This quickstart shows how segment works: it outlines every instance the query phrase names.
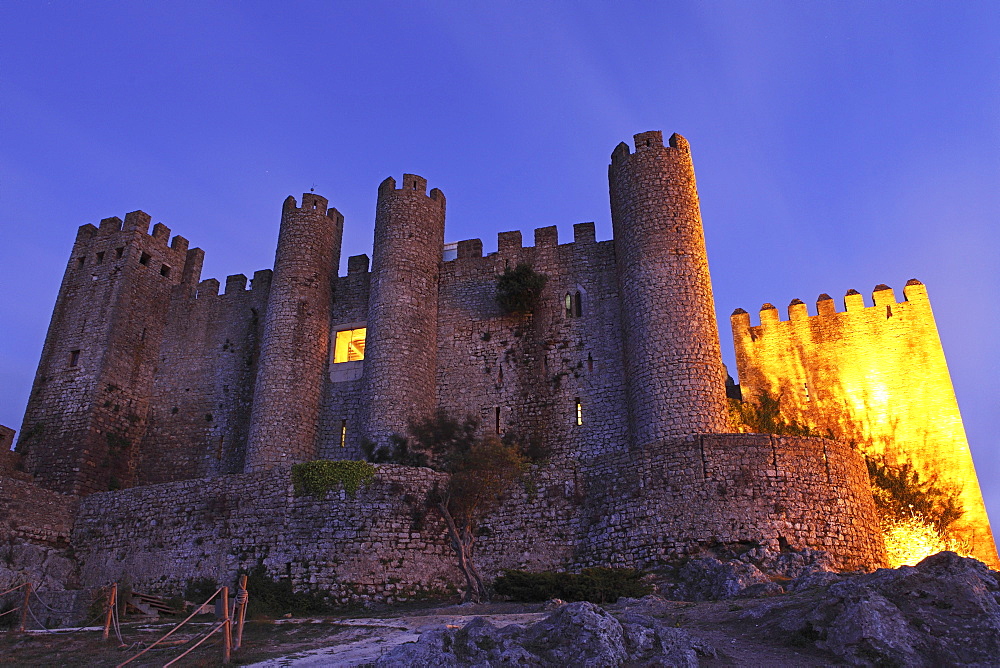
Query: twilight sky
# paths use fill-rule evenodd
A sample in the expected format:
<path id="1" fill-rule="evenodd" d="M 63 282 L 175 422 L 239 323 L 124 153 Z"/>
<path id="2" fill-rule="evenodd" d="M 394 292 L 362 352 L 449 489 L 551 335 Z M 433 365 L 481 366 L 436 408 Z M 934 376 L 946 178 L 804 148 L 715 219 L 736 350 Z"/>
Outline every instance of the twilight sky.
<path id="1" fill-rule="evenodd" d="M 1000 343 L 1000 13 L 995 2 L 614 2 L 334 2 L 9 2 L 0 3 L 0 248 L 0 422 L 18 430 L 48 321 L 77 226 L 141 208 L 207 252 L 203 279 L 271 267 L 282 199 L 315 188 L 346 216 L 343 256 L 370 252 L 377 184 L 408 171 L 425 177 L 448 196 L 447 241 L 482 237 L 486 253 L 496 249 L 496 232 L 512 230 L 558 225 L 563 242 L 572 240 L 572 223 L 595 220 L 599 239 L 611 238 L 606 169 L 614 145 L 645 129 L 682 133 L 693 147 L 725 359 L 733 371 L 728 316 L 736 306 L 755 312 L 765 300 L 783 308 L 796 296 L 811 305 L 821 291 L 839 298 L 851 287 L 868 296 L 878 282 L 897 289 L 914 276 L 928 286 L 988 507 L 1000 522 L 1000 407 L 996 387 Z"/>

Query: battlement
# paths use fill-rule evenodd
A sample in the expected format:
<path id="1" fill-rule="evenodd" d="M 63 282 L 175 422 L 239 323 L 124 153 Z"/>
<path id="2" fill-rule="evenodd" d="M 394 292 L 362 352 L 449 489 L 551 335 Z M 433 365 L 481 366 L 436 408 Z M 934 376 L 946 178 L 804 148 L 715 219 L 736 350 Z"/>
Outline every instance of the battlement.
<path id="1" fill-rule="evenodd" d="M 651 150 L 675 149 L 690 154 L 690 146 L 686 139 L 678 133 L 673 133 L 668 140 L 668 145 L 664 147 L 663 135 L 662 131 L 649 131 L 636 134 L 633 138 L 636 154 Z M 611 159 L 612 165 L 623 163 L 632 155 L 631 150 L 627 143 L 621 141 L 612 152 Z"/>
<path id="2" fill-rule="evenodd" d="M 292 211 L 307 212 L 315 212 L 328 217 L 336 221 L 339 225 L 343 224 L 344 217 L 335 207 L 329 207 L 328 199 L 312 192 L 302 194 L 302 203 L 301 207 L 297 204 L 296 200 L 293 196 L 289 195 L 284 201 L 282 209 L 283 215 Z"/>
<path id="3" fill-rule="evenodd" d="M 253 278 L 248 282 L 248 277 L 244 274 L 230 275 L 226 277 L 224 294 L 220 295 L 220 281 L 214 278 L 202 280 L 197 284 L 194 296 L 197 299 L 220 296 L 226 297 L 240 295 L 253 292 L 267 291 L 270 286 L 273 272 L 269 269 L 254 271 Z"/>
<path id="4" fill-rule="evenodd" d="M 392 176 L 388 177 L 379 185 L 378 194 L 380 198 L 388 194 L 395 192 L 404 193 L 402 192 L 424 195 L 437 202 L 443 207 L 446 201 L 443 192 L 437 188 L 432 189 L 427 196 L 427 179 L 418 175 L 404 173 L 401 186 L 396 189 L 396 181 Z"/>
<path id="5" fill-rule="evenodd" d="M 497 233 L 497 253 L 502 256 L 515 254 L 524 248 L 522 231 L 516 230 Z M 573 224 L 574 236 L 573 241 L 561 246 L 567 246 L 573 244 L 582 247 L 596 244 L 595 224 L 591 222 Z M 556 225 L 533 229 L 534 248 L 545 248 L 558 246 L 558 230 Z M 478 258 L 483 257 L 483 242 L 479 239 L 471 239 L 457 242 L 457 254 L 454 259 Z"/>
<path id="6" fill-rule="evenodd" d="M 158 223 L 153 226 L 152 232 L 149 233 L 150 215 L 140 210 L 137 210 L 126 214 L 124 221 L 120 218 L 115 216 L 102 219 L 97 227 L 88 223 L 79 227 L 76 240 L 77 244 L 95 241 L 123 232 L 138 232 L 161 245 L 179 253 L 186 253 L 189 248 L 189 242 L 184 236 L 176 235 L 170 240 L 171 229 L 162 223 Z"/>
<path id="7" fill-rule="evenodd" d="M 884 311 L 888 308 L 891 318 L 891 307 L 917 302 L 927 302 L 927 292 L 923 284 L 918 279 L 909 279 L 903 290 L 904 297 L 902 301 L 897 301 L 893 288 L 883 284 L 876 285 L 871 294 L 873 305 L 867 306 L 863 295 L 855 289 L 849 289 L 844 296 L 842 309 L 838 311 L 834 299 L 827 293 L 819 294 L 816 303 L 816 314 L 809 314 L 807 305 L 800 299 L 793 299 L 787 308 L 785 320 L 781 318 L 777 308 L 772 304 L 764 302 L 759 311 L 759 326 L 765 326 L 780 322 L 796 321 L 842 314 L 864 312 L 869 313 L 876 309 Z M 736 308 L 731 316 L 734 331 L 746 329 L 752 326 L 750 314 L 742 308 Z"/>

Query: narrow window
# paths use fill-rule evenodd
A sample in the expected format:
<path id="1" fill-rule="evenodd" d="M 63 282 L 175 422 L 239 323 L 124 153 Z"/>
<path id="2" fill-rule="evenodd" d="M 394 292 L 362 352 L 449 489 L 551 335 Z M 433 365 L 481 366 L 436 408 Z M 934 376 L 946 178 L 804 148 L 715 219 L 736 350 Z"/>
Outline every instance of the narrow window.
<path id="1" fill-rule="evenodd" d="M 105 254 L 104 252 L 98 252 L 96 255 L 96 264 L 103 264 L 104 260 Z"/>
<path id="2" fill-rule="evenodd" d="M 582 295 L 580 291 L 576 291 L 575 300 L 574 311 L 576 317 L 582 317 L 583 313 L 582 300 Z"/>
<path id="3" fill-rule="evenodd" d="M 495 411 L 495 434 L 502 434 L 501 421 L 501 408 L 496 406 Z"/>
<path id="4" fill-rule="evenodd" d="M 80 256 L 77 260 L 77 264 L 78 268 L 83 268 L 85 264 L 85 258 Z"/>
<path id="5" fill-rule="evenodd" d="M 892 317 L 892 312 L 891 305 L 887 305 L 886 308 L 886 318 L 888 319 Z"/>
<path id="6" fill-rule="evenodd" d="M 503 383 L 503 376 L 502 363 L 501 365 L 497 365 L 499 366 L 498 375 L 498 385 L 502 385 Z"/>
<path id="7" fill-rule="evenodd" d="M 337 332 L 335 340 L 334 355 L 334 363 L 339 363 L 364 360 L 364 356 L 366 332 L 366 328 L 362 327 L 356 329 Z"/>
<path id="8" fill-rule="evenodd" d="M 808 383 L 804 383 L 803 385 L 805 394 L 805 401 L 810 403 L 811 399 Z"/>
<path id="9" fill-rule="evenodd" d="M 147 329 L 143 328 L 141 332 L 140 339 L 140 341 L 145 341 Z"/>
<path id="10" fill-rule="evenodd" d="M 346 445 L 347 425 L 347 420 L 342 418 L 341 422 L 340 441 L 340 447 L 345 449 Z"/>
<path id="11" fill-rule="evenodd" d="M 591 354 L 589 353 L 588 352 L 587 365 L 588 372 L 592 372 L 594 368 L 594 361 Z"/>
<path id="12" fill-rule="evenodd" d="M 570 293 L 566 293 L 564 302 L 565 304 L 565 314 L 568 319 L 573 316 L 573 310 L 572 297 Z"/>
<path id="13" fill-rule="evenodd" d="M 116 248 L 116 259 L 118 259 L 122 258 L 124 253 L 124 248 L 122 247 L 118 247 L 120 248 Z"/>
<path id="14" fill-rule="evenodd" d="M 216 459 L 221 461 L 223 453 L 224 436 L 219 438 L 216 451 Z"/>
<path id="15" fill-rule="evenodd" d="M 69 366 L 73 367 L 78 366 L 79 359 L 81 350 L 74 350 L 70 352 Z"/>
<path id="16" fill-rule="evenodd" d="M 145 266 L 149 264 L 151 258 L 150 254 L 146 253 L 142 253 L 140 259 L 140 264 Z"/>
<path id="17" fill-rule="evenodd" d="M 171 268 L 167 265 L 161 265 L 160 274 L 160 275 L 165 277 L 169 277 L 171 272 Z"/>
<path id="18" fill-rule="evenodd" d="M 576 423 L 579 426 L 583 424 L 583 417 L 582 404 L 580 398 L 576 398 L 575 401 Z"/>

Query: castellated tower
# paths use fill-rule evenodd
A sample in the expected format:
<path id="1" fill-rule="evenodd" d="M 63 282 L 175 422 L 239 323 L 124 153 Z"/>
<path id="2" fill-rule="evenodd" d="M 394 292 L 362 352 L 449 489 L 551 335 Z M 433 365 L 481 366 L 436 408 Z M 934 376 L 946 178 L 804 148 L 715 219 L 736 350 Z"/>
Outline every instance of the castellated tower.
<path id="1" fill-rule="evenodd" d="M 436 188 L 426 194 L 427 180 L 419 176 L 404 173 L 401 188 L 391 176 L 379 185 L 368 314 L 364 374 L 368 401 L 365 432 L 372 441 L 383 445 L 393 433 L 406 434 L 408 419 L 430 416 L 436 405 L 438 282 L 444 240 L 445 196 Z"/>
<path id="2" fill-rule="evenodd" d="M 247 470 L 254 471 L 311 460 L 317 458 L 317 436 L 324 375 L 328 367 L 331 313 L 334 283 L 339 265 L 344 218 L 335 208 L 328 208 L 328 199 L 306 192 L 299 208 L 291 195 L 284 201 L 273 275 L 266 311 L 247 447 Z"/>
<path id="3" fill-rule="evenodd" d="M 722 361 L 693 164 L 688 143 L 678 133 L 671 136 L 669 146 L 664 146 L 661 131 L 636 134 L 634 155 L 623 142 L 613 151 L 609 173 L 612 220 L 621 303 L 628 402 L 633 446 L 641 448 L 669 437 L 697 433 L 721 433 L 727 431 L 726 376 Z"/>
<path id="4" fill-rule="evenodd" d="M 44 486 L 64 493 L 85 494 L 134 485 L 140 440 L 146 428 L 153 379 L 171 295 L 192 294 L 200 275 L 204 252 L 188 248 L 188 241 L 179 235 L 169 243 L 170 229 L 158 223 L 149 235 L 150 215 L 136 210 L 122 219 L 115 217 L 102 219 L 99 229 L 89 224 L 80 227 L 60 289 L 28 404 L 17 449 L 25 455 L 25 467 Z"/>

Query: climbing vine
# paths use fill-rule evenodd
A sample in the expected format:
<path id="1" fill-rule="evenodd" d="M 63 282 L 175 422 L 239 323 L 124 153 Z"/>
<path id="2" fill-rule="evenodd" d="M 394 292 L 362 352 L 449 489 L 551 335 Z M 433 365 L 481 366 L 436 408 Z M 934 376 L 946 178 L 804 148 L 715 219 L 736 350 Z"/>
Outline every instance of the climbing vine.
<path id="1" fill-rule="evenodd" d="M 546 275 L 536 272 L 527 263 L 520 263 L 513 269 L 508 268 L 497 278 L 496 297 L 498 303 L 505 313 L 511 314 L 532 312 L 539 302 L 542 291 L 548 280 Z"/>
<path id="2" fill-rule="evenodd" d="M 309 495 L 322 499 L 329 491 L 342 485 L 347 493 L 352 497 L 361 486 L 369 484 L 375 478 L 376 468 L 372 464 L 362 461 L 341 460 L 337 461 L 327 460 L 318 460 L 293 465 L 292 470 L 292 480 L 296 496 Z"/>

